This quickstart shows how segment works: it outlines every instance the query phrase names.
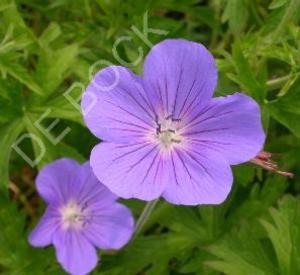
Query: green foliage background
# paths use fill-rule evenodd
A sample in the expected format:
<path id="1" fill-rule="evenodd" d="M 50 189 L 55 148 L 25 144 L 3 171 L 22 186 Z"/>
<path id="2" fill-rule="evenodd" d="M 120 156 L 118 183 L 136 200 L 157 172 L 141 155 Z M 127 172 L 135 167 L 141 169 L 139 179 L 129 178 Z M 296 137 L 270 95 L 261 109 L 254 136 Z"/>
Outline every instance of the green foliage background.
<path id="1" fill-rule="evenodd" d="M 224 95 L 242 91 L 257 100 L 262 108 L 264 127 L 268 134 L 266 150 L 277 153 L 281 168 L 295 173 L 294 179 L 289 179 L 264 171 L 249 164 L 234 167 L 235 180 L 234 187 L 228 200 L 221 206 L 177 207 L 161 200 L 139 236 L 120 252 L 101 252 L 101 262 L 93 274 L 193 274 L 212 275 L 216 274 L 253 275 L 300 274 L 300 166 L 300 61 L 300 0 L 215 0 L 209 1 L 189 0 L 18 0 L 0 0 L 0 240 L 0 274 L 65 274 L 56 262 L 53 248 L 33 249 L 27 243 L 28 233 L 37 221 L 45 206 L 35 192 L 34 179 L 38 169 L 47 163 L 62 156 L 69 156 L 81 161 L 88 159 L 90 150 L 97 141 L 83 125 L 80 113 L 62 94 L 76 83 L 88 84 L 91 65 L 100 60 L 118 63 L 112 51 L 115 41 L 122 36 L 130 37 L 130 41 L 120 43 L 117 48 L 119 56 L 130 63 L 137 59 L 139 46 L 146 55 L 150 47 L 132 31 L 131 25 L 143 30 L 143 17 L 147 12 L 149 27 L 168 31 L 168 35 L 149 34 L 149 40 L 154 44 L 166 37 L 178 37 L 200 42 L 206 45 L 215 55 L 219 70 L 219 83 L 216 95 Z M 40 138 L 46 146 L 46 153 L 37 168 L 32 168 L 10 147 L 22 133 L 30 133 Z M 72 129 L 58 145 L 53 145 L 33 123 L 50 108 L 43 123 L 46 128 L 56 119 L 61 119 L 51 132 L 56 137 L 66 126 Z M 20 148 L 33 158 L 41 153 L 38 144 L 27 139 L 20 143 Z M 145 203 L 140 201 L 125 201 L 137 218 Z M 80 96 L 82 89 L 76 85 L 71 94 L 73 98 Z M 142 62 L 131 68 L 136 72 L 141 72 Z"/>

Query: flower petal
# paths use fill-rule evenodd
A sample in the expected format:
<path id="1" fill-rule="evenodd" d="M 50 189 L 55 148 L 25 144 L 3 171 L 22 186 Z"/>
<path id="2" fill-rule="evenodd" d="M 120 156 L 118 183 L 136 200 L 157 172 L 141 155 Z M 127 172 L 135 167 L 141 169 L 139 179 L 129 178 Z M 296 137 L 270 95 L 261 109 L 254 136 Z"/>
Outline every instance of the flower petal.
<path id="1" fill-rule="evenodd" d="M 185 135 L 200 147 L 204 146 L 220 152 L 227 160 L 231 164 L 237 164 L 245 162 L 255 157 L 263 147 L 265 136 L 262 126 L 259 106 L 254 100 L 247 96 L 239 93 L 230 96 L 214 98 L 205 110 L 195 114 L 186 127 Z"/>
<path id="2" fill-rule="evenodd" d="M 37 176 L 36 183 L 38 191 L 41 196 L 47 203 L 58 204 L 65 202 L 68 198 L 72 197 L 78 186 L 77 173 L 80 169 L 80 165 L 75 161 L 71 159 L 66 158 L 62 158 L 51 163 L 43 167 Z"/>
<path id="3" fill-rule="evenodd" d="M 56 249 L 56 255 L 59 262 L 67 272 L 73 275 L 84 275 L 88 273 L 93 270 L 96 266 L 98 261 L 96 250 L 92 244 L 78 231 L 74 230 L 62 230 L 54 236 L 53 243 Z"/>
<path id="4" fill-rule="evenodd" d="M 169 170 L 171 174 L 171 179 L 168 184 L 166 189 L 163 193 L 163 197 L 170 203 L 186 205 L 213 204 L 220 204 L 226 199 L 231 189 L 233 179 L 230 167 L 220 154 L 217 153 L 204 147 L 202 150 L 194 151 L 190 148 L 190 150 L 176 150 L 172 153 L 169 164 Z"/>
<path id="5" fill-rule="evenodd" d="M 181 39 L 168 39 L 159 43 L 152 48 L 145 61 L 143 78 L 145 87 L 153 100 L 153 105 L 158 107 L 157 112 L 162 113 L 166 116 L 172 115 L 176 119 L 185 117 L 189 111 L 194 109 L 195 107 L 200 108 L 206 105 L 211 98 L 217 83 L 217 72 L 215 63 L 213 57 L 207 49 L 201 44 Z"/>
<path id="6" fill-rule="evenodd" d="M 96 177 L 114 193 L 123 198 L 138 198 L 144 200 L 152 200 L 160 196 L 166 184 L 166 171 L 164 168 L 164 160 L 160 154 L 157 145 L 144 142 L 133 144 L 125 144 L 121 145 L 104 142 L 96 146 L 92 152 L 90 162 Z"/>
<path id="7" fill-rule="evenodd" d="M 59 217 L 57 212 L 54 208 L 50 207 L 48 207 L 40 220 L 38 224 L 31 233 L 29 237 L 29 242 L 32 246 L 37 247 L 44 247 L 49 245 L 52 244 L 52 239 L 54 234 L 59 227 Z"/>
<path id="8" fill-rule="evenodd" d="M 93 211 L 93 213 L 99 213 L 99 215 L 95 215 L 92 220 L 90 224 L 88 224 L 84 231 L 85 236 L 96 246 L 103 249 L 119 249 L 125 245 L 130 239 L 133 233 L 134 227 L 134 220 L 130 211 L 127 207 L 118 203 L 114 203 L 114 204 L 108 207 L 104 208 L 102 204 L 94 204 L 90 206 L 88 210 Z"/>
<path id="9" fill-rule="evenodd" d="M 94 135 L 106 141 L 115 141 L 119 143 L 124 142 L 133 142 L 136 138 L 141 136 L 155 125 L 155 116 L 154 111 L 141 84 L 141 80 L 129 70 L 120 66 L 110 66 L 98 72 L 82 97 L 82 110 L 85 122 Z"/>
<path id="10" fill-rule="evenodd" d="M 76 200 L 79 204 L 83 205 L 87 204 L 89 205 L 95 203 L 101 204 L 105 206 L 113 204 L 119 198 L 114 194 L 105 186 L 101 183 L 99 181 L 94 174 L 89 162 L 87 162 L 81 166 L 80 169 L 77 182 L 81 186 L 77 189 L 76 196 Z"/>

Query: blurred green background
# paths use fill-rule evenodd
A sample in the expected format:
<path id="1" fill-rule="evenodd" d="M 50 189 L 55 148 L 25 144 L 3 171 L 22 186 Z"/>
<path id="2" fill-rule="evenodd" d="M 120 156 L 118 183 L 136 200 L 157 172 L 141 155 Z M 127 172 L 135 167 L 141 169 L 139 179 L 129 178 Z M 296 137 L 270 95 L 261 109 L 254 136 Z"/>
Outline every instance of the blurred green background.
<path id="1" fill-rule="evenodd" d="M 264 126 L 268 136 L 265 150 L 276 153 L 275 158 L 283 170 L 291 171 L 296 175 L 292 180 L 247 164 L 234 167 L 235 180 L 234 187 L 228 200 L 221 206 L 178 207 L 160 201 L 139 236 L 120 252 L 101 252 L 101 260 L 98 267 L 92 274 L 175 274 L 290 275 L 300 274 L 300 141 L 300 25 L 300 0 L 214 0 L 210 1 L 190 0 L 51 0 L 0 0 L 0 247 L 0 274 L 65 274 L 56 262 L 53 248 L 33 249 L 27 243 L 28 233 L 43 212 L 44 206 L 34 188 L 34 179 L 38 171 L 43 165 L 63 156 L 72 157 L 82 162 L 89 158 L 90 149 L 98 142 L 84 125 L 77 104 L 82 91 L 94 73 L 109 63 L 126 65 L 137 73 L 141 73 L 143 60 L 152 45 L 168 37 L 178 37 L 202 43 L 213 53 L 217 61 L 219 72 L 218 96 L 241 91 L 253 97 L 261 106 Z M 140 201 L 131 200 L 125 202 L 137 217 L 146 203 Z"/>

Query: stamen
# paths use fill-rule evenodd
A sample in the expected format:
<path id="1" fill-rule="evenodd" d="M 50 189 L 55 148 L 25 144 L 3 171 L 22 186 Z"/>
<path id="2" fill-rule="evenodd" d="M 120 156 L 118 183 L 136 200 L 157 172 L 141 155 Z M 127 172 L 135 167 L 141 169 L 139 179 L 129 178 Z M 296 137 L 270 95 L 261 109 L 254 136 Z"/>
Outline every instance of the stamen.
<path id="1" fill-rule="evenodd" d="M 182 142 L 182 137 L 179 133 L 179 122 L 181 122 L 181 119 L 173 119 L 172 115 L 170 115 L 164 118 L 165 119 L 160 120 L 157 118 L 156 138 L 159 142 L 161 145 L 162 149 L 166 150 L 170 150 L 174 145 L 174 144 L 178 144 Z"/>
<path id="2" fill-rule="evenodd" d="M 61 208 L 60 211 L 62 222 L 62 226 L 65 228 L 80 228 L 85 224 L 86 220 L 85 214 L 84 213 L 84 209 L 79 206 L 75 201 L 70 201 L 67 205 Z"/>

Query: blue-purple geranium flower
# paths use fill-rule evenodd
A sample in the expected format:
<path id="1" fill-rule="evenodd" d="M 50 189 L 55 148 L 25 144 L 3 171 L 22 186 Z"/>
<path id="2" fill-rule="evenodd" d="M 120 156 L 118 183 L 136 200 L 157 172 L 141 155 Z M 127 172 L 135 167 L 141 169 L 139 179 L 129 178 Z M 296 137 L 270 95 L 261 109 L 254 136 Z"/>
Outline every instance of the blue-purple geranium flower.
<path id="1" fill-rule="evenodd" d="M 256 102 L 249 97 L 239 93 L 224 97 L 212 98 L 217 82 L 217 70 L 213 57 L 203 45 L 179 39 L 171 39 L 161 42 L 152 48 L 145 61 L 143 74 L 140 78 L 126 68 L 119 66 L 110 66 L 97 73 L 82 98 L 82 109 L 85 121 L 89 129 L 104 141 L 92 150 L 90 162 L 95 174 L 111 191 L 124 198 L 137 198 L 145 200 L 152 200 L 161 196 L 171 203 L 188 205 L 207 204 L 217 204 L 224 201 L 231 189 L 233 180 L 230 165 L 242 163 L 254 158 L 263 146 L 265 135 L 261 124 L 260 109 Z"/>
<path id="2" fill-rule="evenodd" d="M 96 247 L 104 249 L 119 249 L 127 243 L 133 232 L 134 223 L 132 215 L 128 208 L 116 202 L 117 197 L 101 184 L 93 174 L 89 164 L 80 165 L 71 159 L 60 159 L 44 167 L 40 172 L 37 178 L 37 188 L 39 193 L 48 205 L 45 213 L 37 226 L 30 235 L 29 240 L 30 244 L 36 247 L 43 247 L 53 244 L 56 250 L 56 255 L 58 260 L 66 271 L 72 274 L 81 275 L 86 274 L 92 270 L 96 265 L 98 260 Z"/>

